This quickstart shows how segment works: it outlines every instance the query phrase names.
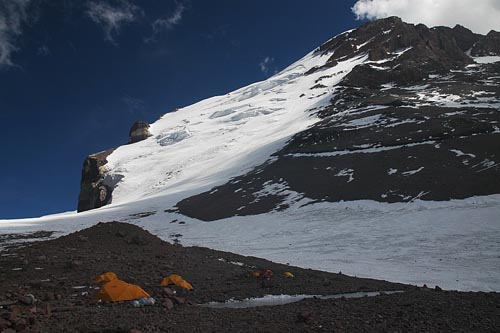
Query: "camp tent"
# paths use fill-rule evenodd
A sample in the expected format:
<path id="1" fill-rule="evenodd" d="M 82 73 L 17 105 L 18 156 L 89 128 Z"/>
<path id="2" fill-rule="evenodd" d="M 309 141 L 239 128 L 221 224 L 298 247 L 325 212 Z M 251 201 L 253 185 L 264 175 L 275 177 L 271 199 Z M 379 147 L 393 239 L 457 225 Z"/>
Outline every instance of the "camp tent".
<path id="1" fill-rule="evenodd" d="M 108 272 L 106 273 L 105 273 L 96 278 L 95 281 L 96 283 L 113 281 L 114 280 L 118 280 L 118 279 L 117 275 L 113 272 Z"/>
<path id="2" fill-rule="evenodd" d="M 167 277 L 162 279 L 161 286 L 167 286 L 173 284 L 177 286 L 179 286 L 189 290 L 193 290 L 194 289 L 191 284 L 186 281 L 180 276 L 175 274 L 172 274 Z"/>
<path id="3" fill-rule="evenodd" d="M 106 282 L 100 289 L 96 297 L 99 301 L 107 302 L 128 301 L 143 298 L 148 298 L 151 296 L 140 287 L 136 285 L 127 283 L 121 280 L 119 280 L 116 274 L 112 272 L 108 272 L 99 276 L 95 281 L 97 283 L 102 282 Z"/>
<path id="4" fill-rule="evenodd" d="M 106 302 L 128 301 L 143 298 L 147 298 L 152 297 L 140 287 L 136 285 L 127 283 L 123 281 L 117 279 L 117 280 L 110 281 L 103 285 L 99 291 L 97 295 L 97 299 Z"/>

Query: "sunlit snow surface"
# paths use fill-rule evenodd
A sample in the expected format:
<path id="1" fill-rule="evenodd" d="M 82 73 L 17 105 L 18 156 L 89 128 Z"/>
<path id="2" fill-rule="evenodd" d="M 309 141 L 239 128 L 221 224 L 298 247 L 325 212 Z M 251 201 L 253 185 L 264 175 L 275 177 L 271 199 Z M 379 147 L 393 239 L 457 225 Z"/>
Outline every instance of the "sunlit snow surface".
<path id="1" fill-rule="evenodd" d="M 304 75 L 309 69 L 324 65 L 329 56 L 312 53 L 267 80 L 253 84 L 223 96 L 214 97 L 165 115 L 150 127 L 153 136 L 144 141 L 118 148 L 108 159 L 112 174 L 125 176 L 113 193 L 113 203 L 100 209 L 78 214 L 72 212 L 33 219 L 0 220 L 0 234 L 33 232 L 39 230 L 56 231 L 56 236 L 89 227 L 101 221 L 122 221 L 139 225 L 166 240 L 178 239 L 184 245 L 196 245 L 269 259 L 278 262 L 353 275 L 428 286 L 438 285 L 443 288 L 465 290 L 500 290 L 500 195 L 437 203 L 416 201 L 408 203 L 388 204 L 369 201 L 309 204 L 290 193 L 290 208 L 284 211 L 254 216 L 237 217 L 211 222 L 204 222 L 165 211 L 183 199 L 218 186 L 264 162 L 294 134 L 305 129 L 316 121 L 313 111 L 329 103 L 336 85 L 355 65 L 368 61 L 365 55 L 342 62 L 335 66 Z M 134 214 L 148 212 L 155 213 L 141 219 Z M 353 177 L 352 171 L 346 170 L 339 176 Z M 368 126 L 356 123 L 347 126 Z"/>

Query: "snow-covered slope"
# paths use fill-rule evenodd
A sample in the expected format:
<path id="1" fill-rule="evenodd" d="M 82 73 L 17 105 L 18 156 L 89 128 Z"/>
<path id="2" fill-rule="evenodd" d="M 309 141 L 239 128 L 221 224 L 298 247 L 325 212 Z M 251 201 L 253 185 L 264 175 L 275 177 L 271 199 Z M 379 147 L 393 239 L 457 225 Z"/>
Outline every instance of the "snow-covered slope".
<path id="1" fill-rule="evenodd" d="M 497 130 L 498 78 L 478 65 L 465 67 L 448 75 L 443 71 L 450 69 L 433 62 L 424 74 L 430 81 L 416 86 L 415 60 L 433 56 L 444 63 L 465 64 L 473 61 L 452 43 L 444 50 L 434 53 L 425 48 L 414 31 L 400 21 L 391 19 L 339 35 L 272 77 L 222 96 L 214 97 L 165 115 L 150 126 L 151 138 L 117 148 L 107 159 L 107 176 L 120 180 L 114 189 L 112 203 L 102 208 L 77 214 L 72 212 L 33 219 L 0 220 L 0 234 L 33 232 L 39 230 L 56 231 L 56 236 L 103 222 L 115 220 L 138 224 L 167 240 L 268 258 L 276 261 L 359 276 L 416 284 L 438 285 L 445 288 L 465 290 L 500 290 L 500 198 L 498 194 L 446 201 L 421 201 L 420 176 L 431 169 L 450 165 L 435 157 L 436 165 L 429 163 L 427 145 L 435 155 L 438 148 L 457 160 L 459 167 L 473 168 L 472 159 L 485 160 L 487 153 L 489 164 L 469 172 L 485 183 L 496 174 L 495 149 L 490 143 Z M 471 125 L 467 110 L 477 119 L 477 133 L 457 136 L 452 140 L 475 140 L 471 147 L 484 149 L 480 152 L 465 150 L 442 135 L 442 123 L 449 133 Z M 208 222 L 195 218 L 193 210 L 203 210 L 207 204 L 224 213 Z M 481 86 L 465 87 L 472 92 L 465 109 L 456 94 L 464 94 L 464 82 L 481 80 Z M 381 202 L 357 199 L 385 198 L 380 193 L 402 198 L 407 202 Z M 174 208 L 195 195 L 200 197 L 187 205 L 191 218 Z M 397 177 L 414 180 L 399 192 L 392 191 L 394 185 L 402 182 Z M 271 197 L 270 205 L 243 213 L 250 205 L 262 202 Z M 375 186 L 381 178 L 373 173 L 379 169 L 390 182 Z M 360 82 L 372 85 L 381 78 L 387 81 L 377 88 L 361 86 Z M 287 167 L 296 169 L 282 178 L 281 173 Z M 355 199 L 344 201 L 342 195 L 353 193 Z M 443 103 L 460 111 L 441 110 Z M 487 193 L 497 193 L 495 185 L 487 188 Z M 416 193 L 406 199 L 403 190 Z M 415 155 L 422 164 L 414 167 Z M 406 30 L 410 37 L 399 39 Z M 366 178 L 370 188 L 359 181 Z M 410 135 L 407 126 L 416 126 Z M 405 103 L 404 109 L 393 102 Z M 442 176 L 431 172 L 434 179 Z M 388 48 L 379 47 L 383 41 Z"/>
<path id="2" fill-rule="evenodd" d="M 223 96 L 214 97 L 165 115 L 151 126 L 150 132 L 154 135 L 147 140 L 134 144 L 120 147 L 107 158 L 111 174 L 125 176 L 113 193 L 113 204 L 120 204 L 154 196 L 178 195 L 184 191 L 179 200 L 189 192 L 196 193 L 207 190 L 249 170 L 267 160 L 271 154 L 279 150 L 292 135 L 305 129 L 318 119 L 311 114 L 328 104 L 336 84 L 355 66 L 365 61 L 367 57 L 362 55 L 342 62 L 336 66 L 310 75 L 303 74 L 312 68 L 324 65 L 328 58 L 328 54 L 310 54 L 267 80 L 250 85 Z M 320 76 L 329 76 L 329 85 L 321 88 L 310 90 Z"/>

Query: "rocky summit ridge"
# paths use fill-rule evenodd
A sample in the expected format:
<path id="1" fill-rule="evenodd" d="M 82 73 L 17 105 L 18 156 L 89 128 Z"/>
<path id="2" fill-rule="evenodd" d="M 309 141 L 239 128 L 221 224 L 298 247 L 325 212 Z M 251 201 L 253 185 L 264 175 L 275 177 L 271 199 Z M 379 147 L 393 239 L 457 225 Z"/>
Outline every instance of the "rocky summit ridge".
<path id="1" fill-rule="evenodd" d="M 314 108 L 303 109 L 313 124 L 301 129 L 267 159 L 243 173 L 233 175 L 226 181 L 180 199 L 173 209 L 183 214 L 203 220 L 214 220 L 237 215 L 252 215 L 286 208 L 295 203 L 306 204 L 313 202 L 369 199 L 384 202 L 407 202 L 417 200 L 447 200 L 500 193 L 500 183 L 493 181 L 500 178 L 500 63 L 485 59 L 500 56 L 499 32 L 492 31 L 485 36 L 476 34 L 461 26 L 428 28 L 424 25 L 407 24 L 395 16 L 365 24 L 357 29 L 345 32 L 327 41 L 310 54 L 307 66 L 299 61 L 295 67 L 304 66 L 304 72 L 287 76 L 287 81 L 280 81 L 284 74 L 238 91 L 238 101 L 266 95 L 300 81 L 309 85 L 299 84 L 294 92 L 298 102 L 321 98 Z M 242 123 L 243 118 L 229 108 L 212 113 L 209 118 Z M 190 138 L 193 134 L 187 125 L 169 136 L 169 144 Z M 246 110 L 245 118 L 272 114 L 276 108 L 271 104 L 266 108 Z M 111 168 L 114 187 L 122 180 Z M 164 139 L 159 133 L 155 138 L 161 146 Z M 278 95 L 271 102 L 278 104 L 282 98 Z M 271 86 L 262 88 L 267 81 Z M 104 180 L 106 174 L 97 177 Z"/>

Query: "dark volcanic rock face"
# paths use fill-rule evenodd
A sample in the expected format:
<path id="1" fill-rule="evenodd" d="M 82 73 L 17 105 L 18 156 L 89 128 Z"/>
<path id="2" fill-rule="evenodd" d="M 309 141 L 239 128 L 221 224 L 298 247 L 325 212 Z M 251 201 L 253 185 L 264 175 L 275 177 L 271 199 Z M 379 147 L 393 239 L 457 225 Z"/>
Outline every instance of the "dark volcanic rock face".
<path id="1" fill-rule="evenodd" d="M 473 47 L 471 53 L 474 56 L 496 56 L 500 55 L 500 33 L 492 30 L 486 36 L 481 38 Z"/>
<path id="2" fill-rule="evenodd" d="M 106 170 L 105 166 L 107 163 L 106 157 L 110 155 L 115 149 L 111 149 L 102 152 L 90 155 L 86 158 L 83 165 L 81 181 L 81 185 L 78 203 L 78 207 L 77 211 L 80 212 L 101 207 L 107 204 L 111 201 L 111 196 L 114 185 L 116 182 L 106 177 Z"/>
<path id="3" fill-rule="evenodd" d="M 378 65 L 372 62 L 355 67 L 340 84 L 331 100 L 331 104 L 317 113 L 321 120 L 306 130 L 296 135 L 266 163 L 224 185 L 181 201 L 176 205 L 182 214 L 205 220 L 213 220 L 238 215 L 252 215 L 320 201 L 360 200 L 365 199 L 387 202 L 407 202 L 415 200 L 447 200 L 500 193 L 500 82 L 500 63 L 477 65 L 463 52 L 487 39 L 462 27 L 429 29 L 421 25 L 416 26 L 405 24 L 395 17 L 365 25 L 359 29 L 339 36 L 322 45 L 317 52 L 331 52 L 330 62 L 332 66 L 339 60 L 355 55 L 368 54 L 372 60 L 385 58 Z"/>
<path id="4" fill-rule="evenodd" d="M 81 212 L 101 207 L 110 203 L 112 198 L 112 191 L 120 179 L 116 176 L 108 176 L 106 166 L 107 162 L 106 158 L 116 149 L 114 148 L 102 152 L 90 155 L 86 158 L 83 165 L 77 212 Z M 129 132 L 129 144 L 141 141 L 151 136 L 149 129 L 150 125 L 143 121 L 136 121 L 132 126 Z"/>

